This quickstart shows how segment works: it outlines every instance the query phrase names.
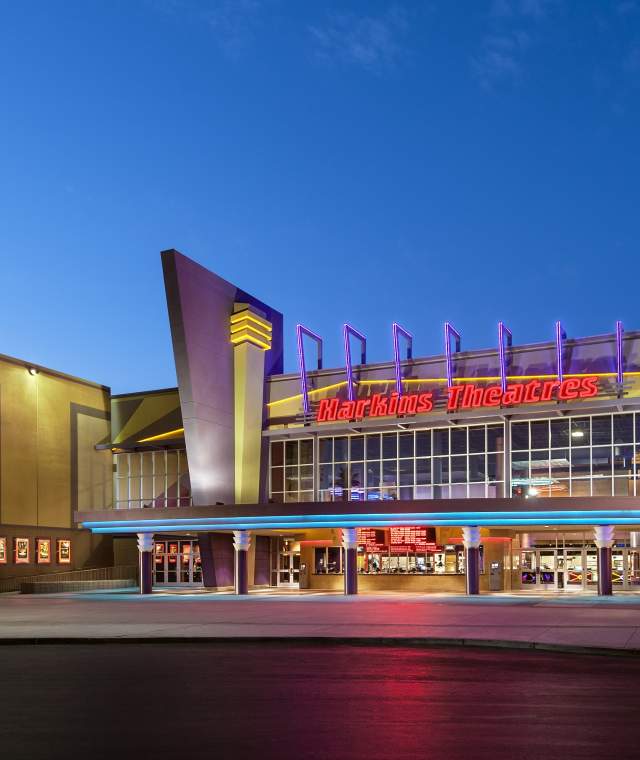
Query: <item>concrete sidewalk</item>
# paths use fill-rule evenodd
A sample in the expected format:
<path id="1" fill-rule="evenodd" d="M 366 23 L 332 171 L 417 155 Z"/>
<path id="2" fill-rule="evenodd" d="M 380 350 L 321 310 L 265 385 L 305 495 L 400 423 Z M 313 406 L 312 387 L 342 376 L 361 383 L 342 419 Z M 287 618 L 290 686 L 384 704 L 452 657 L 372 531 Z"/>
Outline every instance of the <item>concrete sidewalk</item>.
<path id="1" fill-rule="evenodd" d="M 483 645 L 640 654 L 640 595 L 632 594 L 609 597 L 557 595 L 550 596 L 492 595 L 473 597 L 450 595 L 393 594 L 350 597 L 328 594 L 286 594 L 265 592 L 243 597 L 226 594 L 159 592 L 145 598 L 129 590 L 40 596 L 0 595 L 0 643 L 63 641 L 139 640 L 152 641 L 227 639 L 263 639 L 288 638 L 379 643 L 385 641 L 433 644 Z"/>

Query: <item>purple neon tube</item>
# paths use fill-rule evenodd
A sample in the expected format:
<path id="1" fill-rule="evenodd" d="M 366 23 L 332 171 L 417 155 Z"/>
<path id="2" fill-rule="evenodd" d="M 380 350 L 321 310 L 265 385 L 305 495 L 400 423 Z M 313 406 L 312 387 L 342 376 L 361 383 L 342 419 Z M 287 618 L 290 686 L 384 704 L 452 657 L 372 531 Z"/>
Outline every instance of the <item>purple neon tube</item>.
<path id="1" fill-rule="evenodd" d="M 396 390 L 398 395 L 402 395 L 403 389 L 402 389 L 401 366 L 399 343 L 399 339 L 401 335 L 407 340 L 407 360 L 412 359 L 412 344 L 413 336 L 395 321 L 393 324 L 393 340 L 394 358 L 395 370 Z"/>
<path id="2" fill-rule="evenodd" d="M 447 321 L 444 326 L 445 346 L 446 368 L 447 387 L 451 387 L 453 384 L 453 364 L 451 348 L 451 336 L 455 337 L 456 343 L 456 352 L 459 352 L 461 348 L 461 337 L 459 332 Z"/>
<path id="3" fill-rule="evenodd" d="M 624 329 L 621 321 L 616 321 L 616 350 L 617 372 L 617 383 L 621 386 L 624 380 L 624 368 L 623 345 L 623 339 Z"/>
<path id="4" fill-rule="evenodd" d="M 512 333 L 501 320 L 498 325 L 499 357 L 500 368 L 501 386 L 503 393 L 506 391 L 507 385 L 506 353 L 505 340 L 505 335 L 507 339 L 507 346 L 511 348 L 512 342 Z"/>
<path id="5" fill-rule="evenodd" d="M 307 336 L 316 342 L 317 350 L 317 368 L 322 369 L 322 355 L 323 341 L 321 337 L 309 329 L 299 323 L 296 327 L 298 358 L 301 390 L 303 398 L 303 409 L 305 416 L 309 414 L 310 410 L 310 406 L 308 392 L 308 385 L 303 336 Z"/>
<path id="6" fill-rule="evenodd" d="M 360 341 L 361 347 L 361 365 L 366 364 L 366 337 L 352 326 L 345 322 L 343 329 L 345 356 L 347 383 L 348 400 L 353 401 L 355 396 L 354 389 L 353 371 L 350 341 L 350 335 L 356 338 Z"/>
<path id="7" fill-rule="evenodd" d="M 564 368 L 563 363 L 563 351 L 564 341 L 566 338 L 566 333 L 563 328 L 561 322 L 557 321 L 555 326 L 556 334 L 556 353 L 557 377 L 559 382 L 563 381 Z"/>

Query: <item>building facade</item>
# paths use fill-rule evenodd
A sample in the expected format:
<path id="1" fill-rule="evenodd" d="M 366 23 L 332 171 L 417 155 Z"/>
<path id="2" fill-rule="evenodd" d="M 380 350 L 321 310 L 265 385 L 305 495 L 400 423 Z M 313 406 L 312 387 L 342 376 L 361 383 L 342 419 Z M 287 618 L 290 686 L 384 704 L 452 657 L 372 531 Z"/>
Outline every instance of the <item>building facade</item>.
<path id="1" fill-rule="evenodd" d="M 141 591 L 176 585 L 201 585 L 213 589 L 272 588 L 334 590 L 351 594 L 368 590 L 488 592 L 511 591 L 611 592 L 640 590 L 640 335 L 615 322 L 611 334 L 571 339 L 558 322 L 550 342 L 517 346 L 506 324 L 497 325 L 495 348 L 466 352 L 459 332 L 449 323 L 444 326 L 442 355 L 415 358 L 412 333 L 396 323 L 389 328 L 390 361 L 374 364 L 367 362 L 366 336 L 352 325 L 343 325 L 344 365 L 336 368 L 323 367 L 323 338 L 301 324 L 286 342 L 297 350 L 298 372 L 284 374 L 282 314 L 174 250 L 161 253 L 179 387 L 112 397 L 103 389 L 102 402 L 78 399 L 68 403 L 100 409 L 103 417 L 77 413 L 75 456 L 71 437 L 70 491 L 55 500 L 69 510 L 69 526 L 81 534 L 114 541 L 117 556 L 127 556 L 139 562 Z M 34 521 L 33 507 L 12 507 L 15 518 Z M 73 412 L 56 411 L 69 427 Z M 0 377 L 0 405 L 6 391 Z M 110 478 L 103 476 L 108 457 Z"/>

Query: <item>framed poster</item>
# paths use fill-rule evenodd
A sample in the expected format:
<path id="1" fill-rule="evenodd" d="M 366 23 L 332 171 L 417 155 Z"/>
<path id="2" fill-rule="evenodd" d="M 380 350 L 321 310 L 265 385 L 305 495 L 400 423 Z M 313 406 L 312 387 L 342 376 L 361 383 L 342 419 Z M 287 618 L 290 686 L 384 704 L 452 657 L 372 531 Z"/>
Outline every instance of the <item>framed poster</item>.
<path id="1" fill-rule="evenodd" d="M 7 537 L 0 537 L 0 564 L 6 564 L 8 560 L 7 559 Z"/>
<path id="2" fill-rule="evenodd" d="M 51 539 L 37 538 L 36 541 L 36 560 L 37 564 L 51 564 Z"/>
<path id="3" fill-rule="evenodd" d="M 14 540 L 14 564 L 28 564 L 30 561 L 30 546 L 28 538 L 16 537 Z"/>
<path id="4" fill-rule="evenodd" d="M 71 564 L 71 540 L 67 539 L 57 539 L 57 560 L 58 564 Z"/>

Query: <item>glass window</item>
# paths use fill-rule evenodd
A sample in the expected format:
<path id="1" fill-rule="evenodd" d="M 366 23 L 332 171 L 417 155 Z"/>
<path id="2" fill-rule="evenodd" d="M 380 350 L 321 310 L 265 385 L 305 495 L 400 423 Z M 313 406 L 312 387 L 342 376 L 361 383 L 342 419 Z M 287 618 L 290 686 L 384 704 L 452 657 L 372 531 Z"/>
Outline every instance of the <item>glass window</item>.
<path id="1" fill-rule="evenodd" d="M 504 452 L 504 429 L 503 425 L 489 425 L 487 428 L 487 451 Z"/>
<path id="2" fill-rule="evenodd" d="M 348 439 L 346 436 L 334 438 L 334 462 L 344 462 L 348 461 Z"/>
<path id="3" fill-rule="evenodd" d="M 485 453 L 485 426 L 478 426 L 476 427 L 470 427 L 468 433 L 468 449 L 470 453 Z"/>
<path id="4" fill-rule="evenodd" d="M 274 467 L 271 471 L 271 487 L 272 491 L 283 491 L 284 489 L 283 482 L 284 484 L 284 469 L 281 467 Z"/>
<path id="5" fill-rule="evenodd" d="M 285 468 L 285 491 L 289 493 L 298 492 L 298 468 L 291 466 Z"/>
<path id="6" fill-rule="evenodd" d="M 414 482 L 414 458 L 409 459 L 403 459 L 399 460 L 399 484 L 402 486 L 412 486 Z"/>
<path id="7" fill-rule="evenodd" d="M 397 433 L 391 433 L 389 434 L 382 434 L 382 445 L 383 459 L 389 459 L 397 457 Z"/>
<path id="8" fill-rule="evenodd" d="M 274 466 L 280 466 L 284 465 L 284 461 L 283 442 L 273 442 L 271 445 L 271 464 Z"/>
<path id="9" fill-rule="evenodd" d="M 298 465 L 298 441 L 285 441 L 285 463 L 288 465 Z"/>
<path id="10" fill-rule="evenodd" d="M 531 448 L 534 449 L 549 448 L 549 423 L 548 419 L 543 421 L 539 421 L 531 422 L 530 430 L 531 440 Z"/>
<path id="11" fill-rule="evenodd" d="M 481 482 L 485 480 L 486 467 L 485 454 L 473 454 L 469 456 L 469 482 Z"/>
<path id="12" fill-rule="evenodd" d="M 330 464 L 321 464 L 319 467 L 319 480 L 320 478 L 319 487 L 321 490 L 329 488 L 333 486 L 333 466 Z"/>
<path id="13" fill-rule="evenodd" d="M 429 459 L 418 458 L 416 461 L 416 484 L 423 485 L 429 485 L 431 482 L 431 460 Z"/>
<path id="14" fill-rule="evenodd" d="M 342 488 L 348 486 L 347 479 L 347 464 L 334 464 L 334 477 L 335 481 L 334 485 Z"/>
<path id="15" fill-rule="evenodd" d="M 458 455 L 456 456 L 451 456 L 450 463 L 450 478 L 452 483 L 467 483 L 467 456 Z"/>
<path id="16" fill-rule="evenodd" d="M 589 448 L 585 447 L 586 448 L 573 448 L 571 451 L 571 473 L 572 477 L 583 477 L 590 476 L 591 469 L 591 452 Z"/>
<path id="17" fill-rule="evenodd" d="M 416 434 L 416 439 L 415 443 L 416 449 L 416 456 L 420 457 L 423 456 L 429 456 L 431 453 L 431 431 L 418 431 Z"/>
<path id="18" fill-rule="evenodd" d="M 380 443 L 380 434 L 376 434 L 372 435 L 366 435 L 366 459 L 371 460 L 380 459 L 381 450 Z"/>
<path id="19" fill-rule="evenodd" d="M 591 439 L 593 445 L 604 444 L 610 444 L 612 440 L 612 421 L 611 416 L 607 415 L 608 416 L 596 416 L 591 418 Z"/>
<path id="20" fill-rule="evenodd" d="M 595 478 L 600 475 L 611 475 L 612 469 L 611 446 L 593 446 L 591 450 L 592 462 L 592 476 Z"/>
<path id="21" fill-rule="evenodd" d="M 300 467 L 300 490 L 313 490 L 313 465 L 305 465 Z"/>
<path id="22" fill-rule="evenodd" d="M 613 443 L 633 443 L 633 414 L 621 414 L 613 416 Z"/>
<path id="23" fill-rule="evenodd" d="M 434 457 L 432 461 L 432 474 L 433 482 L 437 484 L 445 484 L 449 482 L 449 461 L 447 457 Z"/>
<path id="24" fill-rule="evenodd" d="M 350 457 L 351 461 L 357 461 L 364 460 L 364 436 L 352 436 L 350 440 Z"/>
<path id="25" fill-rule="evenodd" d="M 433 454 L 449 454 L 449 429 L 437 429 L 433 431 Z"/>
<path id="26" fill-rule="evenodd" d="M 570 474 L 569 453 L 569 449 L 551 449 L 550 463 L 551 477 L 554 478 L 568 478 Z"/>
<path id="27" fill-rule="evenodd" d="M 305 439 L 300 441 L 300 464 L 313 464 L 313 439 Z"/>
<path id="28" fill-rule="evenodd" d="M 450 432 L 450 436 L 451 454 L 466 454 L 467 450 L 467 427 L 461 428 L 453 428 Z"/>
<path id="29" fill-rule="evenodd" d="M 319 461 L 322 463 L 329 463 L 333 461 L 333 438 L 319 438 Z"/>
<path id="30" fill-rule="evenodd" d="M 512 450 L 525 450 L 529 448 L 529 422 L 520 422 L 511 424 L 511 438 Z"/>
<path id="31" fill-rule="evenodd" d="M 633 464 L 634 454 L 632 446 L 614 446 L 614 455 L 613 460 L 614 470 L 614 474 L 619 475 L 625 474 L 629 475 L 633 475 Z"/>
<path id="32" fill-rule="evenodd" d="M 374 487 L 378 487 L 380 484 L 380 461 L 374 462 L 367 462 L 367 480 L 366 484 L 367 488 Z"/>
<path id="33" fill-rule="evenodd" d="M 550 424 L 551 446 L 552 448 L 569 446 L 570 440 L 570 424 L 568 419 L 559 419 L 557 420 L 551 420 Z"/>
<path id="34" fill-rule="evenodd" d="M 396 485 L 398 476 L 397 467 L 397 460 L 383 460 L 382 464 L 383 480 L 383 485 Z"/>
<path id="35" fill-rule="evenodd" d="M 591 441 L 590 428 L 590 418 L 585 417 L 583 418 L 573 418 L 570 420 L 571 432 L 571 446 L 589 446 Z"/>
<path id="36" fill-rule="evenodd" d="M 402 458 L 414 456 L 414 432 L 408 432 L 406 433 L 400 433 L 398 437 L 398 443 L 399 451 L 398 456 Z"/>
<path id="37" fill-rule="evenodd" d="M 364 462 L 357 462 L 355 463 L 351 463 L 350 468 L 350 483 L 351 487 L 364 487 Z"/>

